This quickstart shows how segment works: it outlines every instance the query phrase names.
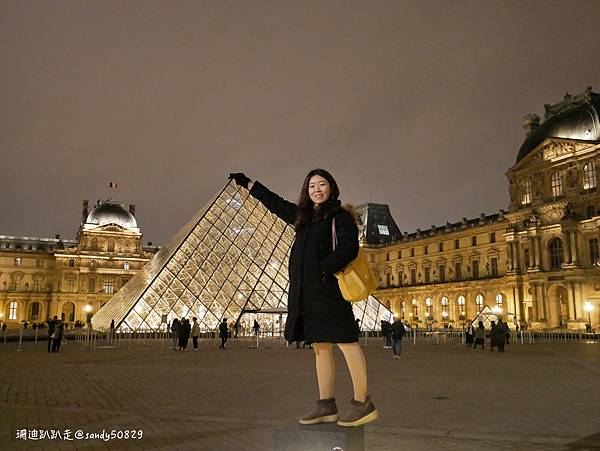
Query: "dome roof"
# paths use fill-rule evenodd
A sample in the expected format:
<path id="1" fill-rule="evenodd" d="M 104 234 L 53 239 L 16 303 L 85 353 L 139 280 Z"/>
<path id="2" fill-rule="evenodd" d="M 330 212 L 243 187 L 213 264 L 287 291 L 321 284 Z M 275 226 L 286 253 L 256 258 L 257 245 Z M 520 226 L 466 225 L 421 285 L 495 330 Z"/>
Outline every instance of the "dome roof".
<path id="1" fill-rule="evenodd" d="M 111 199 L 103 201 L 90 212 L 87 218 L 86 223 L 100 226 L 110 224 L 116 224 L 127 229 L 137 229 L 138 226 L 135 217 L 128 211 L 124 208 L 122 204 L 114 200 Z"/>
<path id="2" fill-rule="evenodd" d="M 528 135 L 520 149 L 516 161 L 520 161 L 547 138 L 558 138 L 588 141 L 600 141 L 600 123 L 599 119 L 600 109 L 600 95 L 593 93 L 589 87 L 584 93 L 576 96 L 565 96 L 565 100 L 555 105 L 546 105 L 545 121 Z"/>

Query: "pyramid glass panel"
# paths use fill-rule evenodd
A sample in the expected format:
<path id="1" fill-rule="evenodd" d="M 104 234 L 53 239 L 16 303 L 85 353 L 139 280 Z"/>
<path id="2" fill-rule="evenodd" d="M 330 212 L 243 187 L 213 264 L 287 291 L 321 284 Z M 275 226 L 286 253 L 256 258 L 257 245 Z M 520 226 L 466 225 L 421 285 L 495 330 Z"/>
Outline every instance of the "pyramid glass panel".
<path id="1" fill-rule="evenodd" d="M 274 334 L 281 331 L 285 313 L 280 318 L 267 310 L 286 307 L 289 286 L 288 273 L 288 258 L 294 239 L 293 229 L 271 213 L 261 204 L 249 195 L 248 191 L 230 182 L 183 227 L 172 238 L 141 271 L 136 274 L 91 320 L 95 329 L 108 329 L 113 318 L 116 326 L 129 330 L 155 330 L 167 327 L 162 321 L 166 317 L 169 322 L 176 318 L 197 316 L 203 332 L 216 330 L 220 321 L 226 317 L 230 323 L 239 322 L 242 330 L 250 330 L 254 318 L 265 322 L 265 329 Z M 377 330 L 382 319 L 391 320 L 392 313 L 371 295 L 367 301 L 353 303 L 354 314 L 359 319 L 363 330 Z"/>

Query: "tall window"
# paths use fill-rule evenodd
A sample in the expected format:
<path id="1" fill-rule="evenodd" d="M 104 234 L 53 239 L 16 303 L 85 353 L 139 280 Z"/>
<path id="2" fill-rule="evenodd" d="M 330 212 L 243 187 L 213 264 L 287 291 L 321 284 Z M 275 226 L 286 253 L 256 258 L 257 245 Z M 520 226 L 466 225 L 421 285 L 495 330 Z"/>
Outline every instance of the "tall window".
<path id="1" fill-rule="evenodd" d="M 94 277 L 90 277 L 88 280 L 88 292 L 91 293 L 95 293 L 96 291 L 96 278 Z"/>
<path id="2" fill-rule="evenodd" d="M 524 248 L 524 253 L 525 267 L 528 268 L 531 266 L 530 259 L 530 253 L 529 248 Z"/>
<path id="3" fill-rule="evenodd" d="M 496 308 L 497 308 L 501 310 L 503 306 L 503 298 L 502 294 L 498 293 L 495 298 L 496 304 Z"/>
<path id="4" fill-rule="evenodd" d="M 491 272 L 491 276 L 496 277 L 498 276 L 498 260 L 496 257 L 492 257 L 490 260 Z"/>
<path id="5" fill-rule="evenodd" d="M 441 298 L 442 312 L 448 313 L 448 309 L 449 303 L 448 297 L 444 296 Z"/>
<path id="6" fill-rule="evenodd" d="M 461 319 L 464 319 L 465 313 L 465 297 L 462 295 L 460 295 L 457 302 L 459 307 Z"/>
<path id="7" fill-rule="evenodd" d="M 115 243 L 112 239 L 108 241 L 107 250 L 109 252 L 114 252 L 115 248 Z"/>
<path id="8" fill-rule="evenodd" d="M 427 255 L 428 253 L 428 245 L 424 245 L 424 254 Z"/>
<path id="9" fill-rule="evenodd" d="M 478 237 L 474 236 L 472 238 L 472 246 L 476 246 L 477 244 L 477 238 Z"/>
<path id="10" fill-rule="evenodd" d="M 461 268 L 461 263 L 459 262 L 455 262 L 454 266 L 455 272 L 455 279 L 453 280 L 459 281 L 462 279 Z"/>
<path id="11" fill-rule="evenodd" d="M 425 266 L 424 269 L 425 279 L 425 283 L 429 284 L 430 282 L 431 284 L 431 271 L 429 266 Z"/>
<path id="12" fill-rule="evenodd" d="M 8 319 L 11 320 L 17 320 L 17 302 L 15 301 L 11 301 L 9 304 L 9 312 Z"/>
<path id="13" fill-rule="evenodd" d="M 75 290 L 75 277 L 72 275 L 66 275 L 65 280 L 66 291 L 69 292 L 74 292 Z"/>
<path id="14" fill-rule="evenodd" d="M 103 289 L 104 293 L 111 294 L 115 293 L 114 292 L 114 280 L 112 276 L 104 276 L 103 281 Z"/>
<path id="15" fill-rule="evenodd" d="M 38 302 L 34 302 L 31 306 L 31 320 L 34 321 L 39 319 L 40 304 Z"/>
<path id="16" fill-rule="evenodd" d="M 443 252 L 444 249 L 443 242 L 440 242 L 438 246 L 438 250 L 439 252 Z"/>
<path id="17" fill-rule="evenodd" d="M 490 235 L 490 241 L 491 243 L 495 243 L 496 241 L 496 236 L 495 232 L 491 232 Z"/>
<path id="18" fill-rule="evenodd" d="M 479 277 L 479 261 L 477 260 L 472 260 L 471 265 L 471 277 L 474 279 L 478 279 Z"/>
<path id="19" fill-rule="evenodd" d="M 562 196 L 563 192 L 562 178 L 560 172 L 556 171 L 552 173 L 551 178 L 551 184 L 552 196 L 556 198 Z"/>
<path id="20" fill-rule="evenodd" d="M 445 264 L 439 264 L 438 269 L 439 274 L 439 278 L 440 282 L 445 282 Z"/>
<path id="21" fill-rule="evenodd" d="M 416 268 L 412 268 L 410 269 L 411 279 L 411 283 L 412 285 L 416 285 L 417 281 L 416 274 Z"/>
<path id="22" fill-rule="evenodd" d="M 91 250 L 95 250 L 94 251 L 98 250 L 98 240 L 97 238 L 93 238 L 91 241 Z"/>
<path id="23" fill-rule="evenodd" d="M 584 189 L 591 189 L 596 187 L 596 174 L 595 167 L 593 162 L 589 162 L 583 166 L 583 185 Z"/>
<path id="24" fill-rule="evenodd" d="M 551 240 L 549 244 L 550 262 L 552 269 L 561 269 L 564 261 L 563 247 L 562 240 L 556 237 Z"/>
<path id="25" fill-rule="evenodd" d="M 476 307 L 477 305 L 478 310 L 481 310 L 483 306 L 483 302 L 484 300 L 482 295 L 480 294 L 478 294 L 475 299 Z"/>
<path id="26" fill-rule="evenodd" d="M 521 197 L 521 204 L 526 205 L 531 203 L 531 193 L 532 195 L 531 181 L 527 179 L 523 183 L 522 187 L 523 189 Z"/>
<path id="27" fill-rule="evenodd" d="M 413 299 L 412 301 L 413 311 L 413 315 L 414 319 L 418 319 L 418 303 L 417 299 Z"/>
<path id="28" fill-rule="evenodd" d="M 589 239 L 589 247 L 590 261 L 591 265 L 596 266 L 600 263 L 599 242 L 598 238 L 592 238 L 594 239 Z"/>
<path id="29" fill-rule="evenodd" d="M 33 281 L 33 291 L 38 292 L 42 291 L 41 290 L 41 286 L 42 282 L 40 278 L 35 278 Z"/>
<path id="30" fill-rule="evenodd" d="M 454 242 L 454 247 L 455 249 L 459 249 L 459 239 L 455 239 Z"/>
<path id="31" fill-rule="evenodd" d="M 68 266 L 70 267 L 74 267 L 75 265 L 75 261 L 74 259 L 70 259 L 69 262 Z"/>
<path id="32" fill-rule="evenodd" d="M 432 313 L 433 303 L 431 298 L 426 298 L 425 305 L 426 303 L 426 313 L 427 318 L 432 318 Z"/>

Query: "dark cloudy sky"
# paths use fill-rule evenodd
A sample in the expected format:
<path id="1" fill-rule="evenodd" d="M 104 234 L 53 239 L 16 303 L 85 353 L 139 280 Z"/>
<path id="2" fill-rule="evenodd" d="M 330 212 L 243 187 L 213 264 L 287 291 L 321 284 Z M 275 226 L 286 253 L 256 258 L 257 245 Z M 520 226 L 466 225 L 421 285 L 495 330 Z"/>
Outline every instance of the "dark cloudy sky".
<path id="1" fill-rule="evenodd" d="M 0 153 L 0 235 L 74 237 L 79 223 L 82 199 L 96 200 L 106 196 L 110 179 L 120 184 L 114 196 L 125 203 L 137 203 L 137 216 L 146 240 L 164 244 L 225 182 L 229 171 L 243 171 L 289 198 L 296 199 L 305 173 L 314 167 L 328 168 L 338 180 L 344 201 L 358 204 L 370 200 L 388 204 L 401 230 L 410 231 L 508 207 L 505 171 L 513 164 L 524 137 L 521 118 L 532 111 L 542 115 L 544 103 L 560 102 L 566 92 L 580 93 L 589 85 L 600 91 L 600 1 L 229 1 L 0 1 Z"/>

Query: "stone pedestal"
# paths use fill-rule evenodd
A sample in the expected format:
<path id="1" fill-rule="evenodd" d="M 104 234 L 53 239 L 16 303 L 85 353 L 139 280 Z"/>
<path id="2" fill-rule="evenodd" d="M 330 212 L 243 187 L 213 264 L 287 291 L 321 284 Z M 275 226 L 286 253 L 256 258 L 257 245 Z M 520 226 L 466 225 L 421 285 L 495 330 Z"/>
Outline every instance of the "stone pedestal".
<path id="1" fill-rule="evenodd" d="M 306 426 L 293 422 L 274 429 L 273 444 L 273 451 L 364 451 L 365 447 L 364 432 L 364 427 L 348 428 L 338 426 L 334 423 L 311 425 Z"/>

